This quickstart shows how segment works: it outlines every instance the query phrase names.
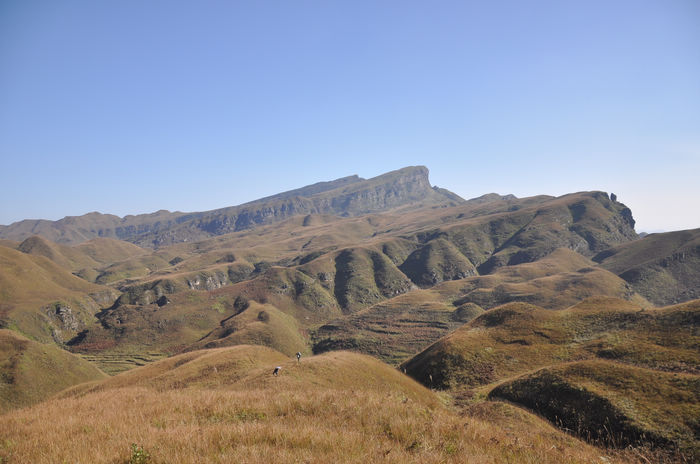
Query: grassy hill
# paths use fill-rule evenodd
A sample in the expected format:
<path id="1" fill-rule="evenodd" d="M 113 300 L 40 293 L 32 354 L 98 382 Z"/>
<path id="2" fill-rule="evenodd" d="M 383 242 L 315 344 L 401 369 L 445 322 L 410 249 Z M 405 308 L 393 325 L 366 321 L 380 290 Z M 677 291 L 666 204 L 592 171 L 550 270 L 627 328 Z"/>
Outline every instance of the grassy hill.
<path id="1" fill-rule="evenodd" d="M 511 407 L 487 402 L 466 419 L 446 407 L 439 396 L 376 359 L 343 351 L 302 359 L 300 363 L 268 348 L 239 346 L 188 353 L 139 368 L 109 379 L 76 387 L 40 405 L 0 416 L 0 456 L 3 460 L 40 463 L 69 461 L 78 463 L 147 462 L 396 462 L 436 463 L 441 462 L 530 462 L 534 463 L 597 462 L 602 455 L 607 462 L 636 462 L 632 454 L 604 453 L 556 430 L 540 419 Z M 271 375 L 273 366 L 283 367 L 278 377 Z"/>
<path id="2" fill-rule="evenodd" d="M 220 326 L 192 345 L 187 349 L 213 348 L 238 345 L 258 345 L 270 347 L 289 356 L 293 356 L 297 352 L 309 354 L 308 342 L 304 337 L 298 323 L 295 318 L 280 311 L 272 305 L 261 305 L 255 302 L 251 302 L 237 314 L 222 321 Z"/>
<path id="3" fill-rule="evenodd" d="M 102 379 L 107 376 L 88 362 L 51 344 L 41 344 L 30 340 L 10 330 L 0 328 L 0 413 L 37 403 L 70 386 L 88 381 Z"/>
<path id="4" fill-rule="evenodd" d="M 0 327 L 10 328 L 41 342 L 55 341 L 62 343 L 70 339 L 92 322 L 94 314 L 99 311 L 101 305 L 110 303 L 115 296 L 115 292 L 110 288 L 90 283 L 73 275 L 67 270 L 45 257 L 23 253 L 17 250 L 0 246 Z"/>
<path id="5" fill-rule="evenodd" d="M 645 310 L 627 301 L 608 298 L 592 298 L 565 310 L 553 311 L 522 303 L 510 303 L 486 312 L 452 333 L 402 365 L 408 374 L 426 384 L 430 384 L 430 376 L 435 387 L 450 388 L 478 387 L 549 365 L 585 359 L 606 359 L 636 366 L 672 372 L 700 373 L 700 356 L 697 349 L 700 338 L 697 328 L 700 321 L 700 300 L 666 308 Z"/>
<path id="6" fill-rule="evenodd" d="M 683 419 L 684 426 L 675 430 L 651 411 L 657 403 L 693 413 L 691 389 L 699 372 L 698 302 L 658 309 L 652 303 L 687 300 L 697 289 L 697 230 L 637 238 L 630 210 L 601 191 L 525 198 L 492 194 L 465 201 L 445 190 L 430 187 L 426 169 L 415 166 L 366 180 L 354 177 L 316 184 L 235 207 L 201 213 L 159 213 L 123 218 L 94 214 L 50 223 L 31 221 L 1 229 L 0 236 L 45 231 L 61 244 L 36 236 L 0 241 L 0 326 L 73 350 L 111 375 L 129 370 L 106 381 L 82 385 L 43 406 L 62 418 L 69 403 L 77 410 L 66 429 L 104 452 L 104 462 L 128 461 L 130 440 L 148 447 L 160 461 L 207 461 L 336 461 L 339 453 L 349 461 L 478 462 L 591 462 L 601 457 L 525 411 L 487 398 L 505 399 L 532 409 L 558 425 L 585 424 L 574 431 L 608 445 L 615 444 L 592 431 L 596 420 L 561 404 L 527 403 L 547 391 L 544 378 L 557 380 L 577 405 L 588 400 L 603 405 L 630 427 L 609 436 L 639 446 L 639 431 L 669 454 L 674 446 L 693 451 L 692 420 Z M 83 411 L 99 411 L 119 422 L 137 421 L 137 428 L 117 426 L 122 445 L 105 441 L 110 432 Z M 12 435 L 0 436 L 0 462 L 12 453 L 41 462 Z M 208 428 L 201 448 L 188 449 L 176 435 L 193 433 L 193 427 Z M 656 373 L 658 393 L 638 392 L 624 383 L 625 376 L 652 385 Z M 425 385 L 445 391 L 433 394 L 387 365 L 356 353 L 368 354 L 402 369 Z M 30 433 L 31 411 L 21 418 L 4 417 L 13 428 Z M 48 423 L 41 433 L 60 442 L 64 437 Z M 146 249 L 112 238 L 121 237 L 157 249 Z M 283 367 L 281 378 L 269 375 L 275 364 Z M 299 350 L 305 355 L 300 364 L 289 358 Z M 352 440 L 340 436 L 346 420 Z M 633 455 L 605 452 L 606 459 Z M 42 357 L 28 357 L 32 364 L 42 366 Z M 189 405 L 169 412 L 165 404 Z M 304 432 L 300 442 L 293 433 L 294 427 Z M 388 400 L 389 411 L 376 412 Z M 140 427 L 144 434 L 127 438 Z M 623 397 L 640 393 L 626 404 Z"/>
<path id="7" fill-rule="evenodd" d="M 464 202 L 435 200 L 446 195 L 430 188 L 425 170 L 410 168 L 365 181 L 354 179 L 310 187 L 261 200 L 261 204 L 305 198 L 309 199 L 340 198 L 352 214 L 367 212 L 359 199 L 366 193 L 381 211 L 349 218 L 320 213 L 283 215 L 267 225 L 264 220 L 254 227 L 196 242 L 180 243 L 150 252 L 106 238 L 67 248 L 33 236 L 18 246 L 27 256 L 51 258 L 61 268 L 107 287 L 112 291 L 60 334 L 36 312 L 64 314 L 67 306 L 74 313 L 77 299 L 59 296 L 40 304 L 29 297 L 23 310 L 13 312 L 27 334 L 37 337 L 54 334 L 57 340 L 84 354 L 151 358 L 193 347 L 208 334 L 217 339 L 205 343 L 225 343 L 218 332 L 223 320 L 235 315 L 231 305 L 239 296 L 270 306 L 293 318 L 301 333 L 313 332 L 318 350 L 341 347 L 358 349 L 394 363 L 407 358 L 467 319 L 452 313 L 470 303 L 486 310 L 509 301 L 525 301 L 548 307 L 567 305 L 594 294 L 623 297 L 647 305 L 623 280 L 581 257 L 611 244 L 623 242 L 633 236 L 628 210 L 601 192 L 583 192 L 558 198 L 543 196 L 520 199 L 492 194 Z M 159 234 L 185 227 L 194 216 L 173 226 L 161 211 L 148 218 L 160 223 Z M 421 306 L 411 305 L 411 297 L 391 301 L 414 290 L 416 285 L 432 291 L 416 297 Z M 390 185 L 400 189 L 411 202 L 388 198 Z M 260 333 L 260 341 L 289 337 Z M 83 291 L 83 295 L 97 295 L 95 288 Z M 396 207 L 383 212 L 384 207 L 386 200 Z M 83 222 L 67 221 L 84 229 Z"/>
<path id="8" fill-rule="evenodd" d="M 356 313 L 329 321 L 312 331 L 313 350 L 317 353 L 333 350 L 351 350 L 375 356 L 390 364 L 397 364 L 445 335 L 448 331 L 453 330 L 484 310 L 477 306 L 465 307 L 461 311 L 444 298 L 440 293 L 431 289 L 415 290 L 379 303 Z"/>
<path id="9" fill-rule="evenodd" d="M 501 384 L 489 393 L 489 397 L 501 399 L 525 406 L 567 430 L 608 446 L 621 447 L 632 445 L 667 449 L 678 454 L 679 458 L 694 462 L 700 459 L 700 441 L 697 436 L 700 414 L 700 376 L 684 374 L 661 372 L 604 361 L 597 360 L 578 362 L 542 369 L 532 374 Z"/>
<path id="10" fill-rule="evenodd" d="M 618 275 L 626 281 L 639 293 L 657 305 L 673 304 L 693 299 L 700 298 L 700 229 L 689 230 L 647 235 L 642 239 L 613 247 L 598 254 L 593 258 L 604 268 Z"/>
<path id="11" fill-rule="evenodd" d="M 55 243 L 40 236 L 36 235 L 27 238 L 15 248 L 26 254 L 46 257 L 60 266 L 89 281 L 94 282 L 100 277 L 100 269 L 122 261 L 145 255 L 147 251 L 127 242 L 106 238 L 96 238 L 75 246 L 68 246 Z M 103 278 L 99 283 L 106 283 Z"/>
<path id="12" fill-rule="evenodd" d="M 397 364 L 407 359 L 487 309 L 508 302 L 516 301 L 536 303 L 545 308 L 552 309 L 573 305 L 585 298 L 604 296 L 626 299 L 641 307 L 650 307 L 650 303 L 632 291 L 624 281 L 610 272 L 597 268 L 593 262 L 572 250 L 558 249 L 546 257 L 534 262 L 498 268 L 492 275 L 470 277 L 438 284 L 429 289 L 416 290 L 373 305 L 356 313 L 336 318 L 313 330 L 314 351 L 321 352 L 333 349 L 350 349 L 373 355 L 389 363 Z"/>
<path id="13" fill-rule="evenodd" d="M 628 301 L 600 297 L 586 300 L 567 309 L 554 311 L 523 303 L 510 303 L 483 313 L 402 365 L 408 374 L 426 385 L 450 390 L 459 396 L 475 399 L 486 395 L 524 405 L 558 425 L 589 439 L 614 446 L 639 445 L 663 448 L 668 453 L 680 452 L 686 458 L 698 457 L 700 442 L 697 438 L 697 395 L 700 378 L 700 300 L 664 308 L 643 309 Z"/>

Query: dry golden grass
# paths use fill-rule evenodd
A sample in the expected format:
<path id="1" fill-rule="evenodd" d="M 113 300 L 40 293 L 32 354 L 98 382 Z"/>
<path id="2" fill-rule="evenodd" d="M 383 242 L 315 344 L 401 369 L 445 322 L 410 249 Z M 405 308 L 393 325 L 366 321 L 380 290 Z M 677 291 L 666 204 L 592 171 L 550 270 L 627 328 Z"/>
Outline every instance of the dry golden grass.
<path id="1" fill-rule="evenodd" d="M 150 254 L 150 252 L 130 243 L 110 238 L 95 238 L 75 246 L 70 246 L 58 244 L 40 236 L 36 235 L 28 238 L 18 245 L 17 249 L 24 253 L 37 256 L 44 256 L 59 265 L 72 271 L 76 271 L 88 268 L 97 269 L 103 266 L 145 254 Z"/>
<path id="2" fill-rule="evenodd" d="M 280 311 L 272 305 L 262 305 L 252 301 L 248 308 L 227 320 L 205 337 L 192 345 L 189 349 L 213 348 L 238 345 L 261 345 L 270 347 L 288 355 L 292 356 L 297 352 L 309 353 L 308 342 L 303 336 L 298 323 L 295 318 Z"/>
<path id="3" fill-rule="evenodd" d="M 77 389 L 39 405 L 0 416 L 0 462 L 70 463 L 128 463 L 133 442 L 150 454 L 152 463 L 296 462 L 429 463 L 463 462 L 478 463 L 523 463 L 600 462 L 603 455 L 610 462 L 630 462 L 630 456 L 617 457 L 571 438 L 531 415 L 506 405 L 485 404 L 468 415 L 460 415 L 447 408 L 438 396 L 388 366 L 366 356 L 341 352 L 283 362 L 281 375 L 272 377 L 271 369 L 282 355 L 260 347 L 239 347 L 187 354 L 140 368 L 107 381 L 101 388 Z M 188 368 L 194 376 L 176 376 L 186 381 L 177 385 L 162 381 L 164 375 Z M 205 377 L 227 376 L 231 383 L 211 383 Z M 227 373 L 227 363 L 235 366 Z"/>
<path id="4" fill-rule="evenodd" d="M 327 322 L 312 332 L 315 352 L 337 349 L 351 349 L 378 357 L 387 363 L 398 364 L 406 360 L 469 320 L 461 316 L 456 310 L 466 304 L 475 304 L 486 309 L 511 301 L 523 301 L 551 309 L 559 309 L 575 304 L 584 298 L 605 296 L 629 299 L 636 305 L 635 310 L 649 306 L 649 302 L 630 290 L 622 279 L 609 272 L 599 268 L 590 260 L 571 250 L 560 248 L 538 261 L 500 268 L 493 274 L 443 282 L 428 289 L 416 289 L 381 302 L 359 311 Z M 309 263 L 317 266 L 328 259 L 323 257 Z"/>
<path id="5" fill-rule="evenodd" d="M 628 301 L 598 296 L 558 312 L 522 303 L 510 303 L 486 312 L 403 364 L 408 373 L 425 384 L 450 390 L 467 404 L 489 395 L 515 402 L 530 408 L 584 437 L 615 446 L 625 445 L 657 447 L 679 459 L 691 460 L 698 455 L 698 440 L 693 438 L 697 425 L 697 409 L 700 363 L 697 323 L 700 312 L 700 299 L 671 307 L 644 310 Z M 620 429 L 612 433 L 611 423 Z M 516 393 L 493 393 L 511 390 Z"/>
<path id="6" fill-rule="evenodd" d="M 46 257 L 29 255 L 16 250 L 0 246 L 0 326 L 13 329 L 38 341 L 45 342 L 53 341 L 52 328 L 61 330 L 64 339 L 69 339 L 77 333 L 73 328 L 56 325 L 47 315 L 47 305 L 58 302 L 70 306 L 75 317 L 81 321 L 89 320 L 100 308 L 98 301 L 111 301 L 116 293 L 110 288 L 93 284 L 75 276 Z"/>
<path id="7" fill-rule="evenodd" d="M 434 386 L 444 388 L 473 388 L 500 382 L 510 377 L 562 362 L 601 358 L 659 370 L 697 373 L 700 369 L 697 331 L 692 322 L 697 318 L 700 300 L 672 307 L 644 310 L 630 302 L 613 298 L 598 297 L 590 299 L 564 310 L 553 311 L 522 303 L 510 303 L 488 311 L 426 349 L 403 365 L 412 376 L 429 385 L 429 374 L 433 377 Z"/>

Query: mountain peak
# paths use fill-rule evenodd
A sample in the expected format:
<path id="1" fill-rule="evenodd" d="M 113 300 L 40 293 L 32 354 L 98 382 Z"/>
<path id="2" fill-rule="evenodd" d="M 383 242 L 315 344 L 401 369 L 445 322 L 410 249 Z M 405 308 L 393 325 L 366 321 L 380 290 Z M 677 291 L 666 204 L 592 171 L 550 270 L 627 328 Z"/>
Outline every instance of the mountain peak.
<path id="1" fill-rule="evenodd" d="M 183 213 L 160 210 L 151 214 L 128 215 L 123 218 L 111 215 L 94 212 L 81 216 L 67 217 L 57 221 L 21 221 L 8 226 L 0 226 L 0 237 L 21 241 L 36 233 L 57 243 L 70 244 L 81 243 L 96 237 L 111 237 L 149 247 L 159 247 L 181 242 L 201 240 L 211 237 L 280 221 L 296 215 L 322 214 L 342 216 L 354 216 L 379 212 L 404 206 L 453 205 L 465 201 L 448 190 L 430 187 L 428 167 L 422 166 L 409 166 L 368 179 L 353 175 L 326 182 L 320 182 L 239 205 L 205 212 Z"/>

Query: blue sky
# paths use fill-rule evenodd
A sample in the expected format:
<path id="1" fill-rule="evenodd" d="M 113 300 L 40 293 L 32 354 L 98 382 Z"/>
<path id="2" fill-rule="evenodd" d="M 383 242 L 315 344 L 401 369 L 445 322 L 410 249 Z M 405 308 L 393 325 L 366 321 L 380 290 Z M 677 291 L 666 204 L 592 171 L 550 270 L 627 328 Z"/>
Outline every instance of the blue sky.
<path id="1" fill-rule="evenodd" d="M 469 198 L 493 191 L 524 196 L 590 190 L 612 191 L 634 211 L 638 231 L 700 228 L 700 3 L 696 0 L 472 1 L 136 1 L 0 0 L 0 225 L 26 218 L 54 219 L 96 211 L 123 216 L 159 210 L 201 211 L 233 205 L 315 182 L 356 174 L 367 178 L 408 165 L 428 165 L 433 183 Z"/>

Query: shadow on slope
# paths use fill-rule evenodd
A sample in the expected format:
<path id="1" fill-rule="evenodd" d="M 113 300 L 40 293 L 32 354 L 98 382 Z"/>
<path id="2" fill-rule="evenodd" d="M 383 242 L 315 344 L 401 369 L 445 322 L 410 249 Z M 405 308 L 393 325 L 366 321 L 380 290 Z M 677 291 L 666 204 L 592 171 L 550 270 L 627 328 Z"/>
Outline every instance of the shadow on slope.
<path id="1" fill-rule="evenodd" d="M 650 306 L 648 302 L 630 290 L 624 281 L 608 271 L 597 268 L 590 260 L 571 250 L 557 249 L 549 255 L 535 262 L 500 268 L 493 274 L 440 283 L 429 289 L 414 290 L 359 311 L 325 323 L 312 332 L 315 353 L 336 349 L 349 349 L 376 356 L 388 363 L 396 364 L 415 354 L 448 333 L 474 318 L 482 311 L 507 302 L 518 301 L 535 303 L 551 309 L 572 305 L 584 298 L 600 295 L 629 299 L 642 307 Z"/>
<path id="2" fill-rule="evenodd" d="M 614 447 L 639 446 L 649 446 L 677 451 L 690 462 L 696 462 L 700 455 L 700 440 L 697 435 L 700 425 L 700 376 L 660 372 L 603 361 L 582 361 L 544 369 L 498 386 L 489 393 L 489 397 L 510 401 L 527 407 L 564 429 L 591 441 Z"/>

